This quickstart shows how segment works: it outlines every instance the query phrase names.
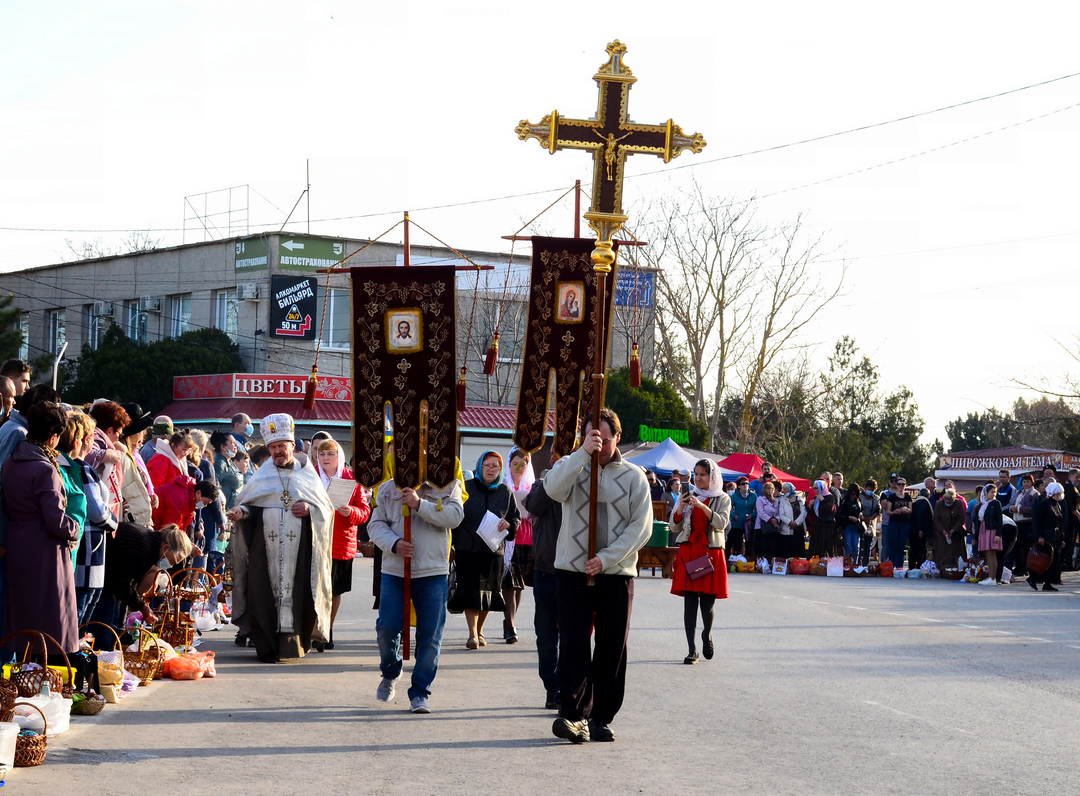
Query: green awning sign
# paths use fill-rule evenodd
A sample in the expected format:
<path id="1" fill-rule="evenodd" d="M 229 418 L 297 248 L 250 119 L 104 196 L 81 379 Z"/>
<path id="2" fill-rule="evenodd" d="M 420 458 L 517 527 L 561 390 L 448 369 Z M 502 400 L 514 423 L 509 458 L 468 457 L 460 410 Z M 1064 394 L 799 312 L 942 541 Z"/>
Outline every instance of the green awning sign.
<path id="1" fill-rule="evenodd" d="M 669 438 L 678 444 L 689 445 L 689 434 L 688 430 L 653 428 L 645 425 L 639 425 L 639 439 L 644 442 L 660 442 Z"/>
<path id="2" fill-rule="evenodd" d="M 282 235 L 279 239 L 279 270 L 307 272 L 316 269 L 329 268 L 338 264 L 344 257 L 344 242 L 317 238 Z"/>
<path id="3" fill-rule="evenodd" d="M 264 270 L 268 267 L 269 255 L 269 248 L 267 239 L 263 237 L 257 237 L 235 241 L 235 270 L 240 271 L 249 271 Z"/>

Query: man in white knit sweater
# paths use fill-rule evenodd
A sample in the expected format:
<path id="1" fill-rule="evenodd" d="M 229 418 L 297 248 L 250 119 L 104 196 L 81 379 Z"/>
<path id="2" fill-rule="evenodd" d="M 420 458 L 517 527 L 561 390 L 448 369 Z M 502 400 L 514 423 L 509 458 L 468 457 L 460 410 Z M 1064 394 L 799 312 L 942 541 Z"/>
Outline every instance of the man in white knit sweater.
<path id="1" fill-rule="evenodd" d="M 625 687 L 628 638 L 638 551 L 650 537 L 652 517 L 651 491 L 642 469 L 624 461 L 616 448 L 622 428 L 616 413 L 604 408 L 599 429 L 592 428 L 591 418 L 585 423 L 581 447 L 555 464 L 544 481 L 548 495 L 563 504 L 563 517 L 556 553 L 560 653 L 558 669 L 561 697 L 559 716 L 553 724 L 553 733 L 574 743 L 615 740 L 610 725 L 622 704 Z M 588 558 L 589 506 L 592 454 L 598 450 L 601 469 L 599 478 L 596 557 Z M 595 575 L 595 585 L 587 586 L 587 575 Z M 595 650 L 590 640 L 595 631 Z"/>

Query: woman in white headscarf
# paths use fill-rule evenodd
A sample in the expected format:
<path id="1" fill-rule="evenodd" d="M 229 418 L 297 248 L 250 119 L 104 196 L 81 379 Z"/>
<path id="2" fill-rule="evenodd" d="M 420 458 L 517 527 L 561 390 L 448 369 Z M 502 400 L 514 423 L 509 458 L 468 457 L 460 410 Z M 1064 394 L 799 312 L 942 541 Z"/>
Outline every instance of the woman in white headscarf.
<path id="1" fill-rule="evenodd" d="M 532 515 L 525 510 L 524 502 L 535 480 L 530 454 L 515 446 L 509 453 L 504 470 L 503 482 L 509 488 L 515 499 L 521 519 L 515 539 L 506 543 L 505 566 L 502 589 L 505 606 L 504 611 L 504 639 L 509 645 L 518 642 L 515 620 L 525 586 L 532 586 L 533 574 L 532 537 Z"/>
<path id="2" fill-rule="evenodd" d="M 684 597 L 684 625 L 689 651 L 683 663 L 696 664 L 698 660 L 695 638 L 697 615 L 700 609 L 703 624 L 702 637 L 702 653 L 706 660 L 712 659 L 715 650 L 711 635 L 715 612 L 715 600 L 728 597 L 726 560 L 724 547 L 731 509 L 731 499 L 723 490 L 722 472 L 714 461 L 703 459 L 695 464 L 691 492 L 680 495 L 672 515 L 672 527 L 678 530 L 676 541 L 678 548 L 670 593 Z"/>
<path id="3" fill-rule="evenodd" d="M 980 582 L 981 585 L 999 585 L 1003 582 L 998 575 L 998 555 L 1003 549 L 1003 517 L 1002 508 L 997 499 L 997 485 L 989 482 L 982 490 L 977 511 L 979 534 L 979 552 L 985 554 L 987 561 L 988 577 Z"/>
<path id="4" fill-rule="evenodd" d="M 351 591 L 353 562 L 356 556 L 358 526 L 367 522 L 372 511 L 362 485 L 356 482 L 349 503 L 335 506 L 333 528 L 331 569 L 331 591 L 332 597 L 329 641 L 313 643 L 315 650 L 334 649 L 333 627 L 343 594 Z M 347 466 L 343 450 L 333 438 L 319 441 L 313 455 L 316 461 L 316 470 L 324 488 L 329 487 L 332 477 L 352 481 L 354 476 Z"/>

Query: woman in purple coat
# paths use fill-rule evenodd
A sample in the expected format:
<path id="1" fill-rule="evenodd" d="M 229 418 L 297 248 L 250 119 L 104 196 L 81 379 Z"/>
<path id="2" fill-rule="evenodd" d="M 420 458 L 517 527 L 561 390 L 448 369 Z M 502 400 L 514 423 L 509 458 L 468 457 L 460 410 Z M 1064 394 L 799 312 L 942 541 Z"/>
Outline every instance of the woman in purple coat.
<path id="1" fill-rule="evenodd" d="M 26 416 L 28 429 L 25 441 L 19 443 L 0 469 L 0 478 L 4 485 L 0 505 L 8 520 L 7 555 L 8 568 L 5 635 L 22 630 L 40 630 L 54 637 L 66 653 L 78 651 L 78 624 L 71 550 L 77 543 L 79 530 L 77 521 L 65 515 L 65 491 L 57 463 L 56 444 L 67 423 L 65 412 L 56 403 L 44 402 L 31 407 Z"/>

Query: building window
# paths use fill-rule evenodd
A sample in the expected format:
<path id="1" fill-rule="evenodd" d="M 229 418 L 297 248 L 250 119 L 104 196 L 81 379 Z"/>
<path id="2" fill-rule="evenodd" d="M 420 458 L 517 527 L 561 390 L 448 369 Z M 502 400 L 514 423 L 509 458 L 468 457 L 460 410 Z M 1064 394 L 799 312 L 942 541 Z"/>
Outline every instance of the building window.
<path id="1" fill-rule="evenodd" d="M 48 352 L 55 355 L 59 353 L 66 341 L 66 310 L 62 309 L 49 310 L 48 319 Z"/>
<path id="2" fill-rule="evenodd" d="M 126 329 L 125 330 L 128 336 L 135 341 L 143 343 L 147 343 L 147 312 L 140 310 L 140 303 L 138 299 L 134 299 L 125 302 Z"/>
<path id="3" fill-rule="evenodd" d="M 238 302 L 236 289 L 219 290 L 216 295 L 215 306 L 215 328 L 225 332 L 234 343 L 238 341 Z"/>
<path id="4" fill-rule="evenodd" d="M 191 329 L 191 320 L 192 298 L 189 294 L 184 296 L 176 296 L 171 299 L 171 310 L 170 333 L 173 338 L 178 337 Z"/>
<path id="5" fill-rule="evenodd" d="M 329 293 L 329 298 L 325 311 L 326 323 L 319 329 L 323 346 L 332 349 L 348 350 L 351 344 L 350 335 L 351 318 L 350 299 L 350 291 L 346 289 L 340 289 L 330 288 Z M 322 303 L 324 292 L 321 288 L 317 291 L 318 301 L 317 306 L 321 322 L 323 315 Z"/>
<path id="6" fill-rule="evenodd" d="M 29 360 L 29 313 L 23 312 L 20 316 L 18 322 L 18 331 L 20 332 L 21 338 L 18 354 L 18 358 L 24 361 Z"/>

